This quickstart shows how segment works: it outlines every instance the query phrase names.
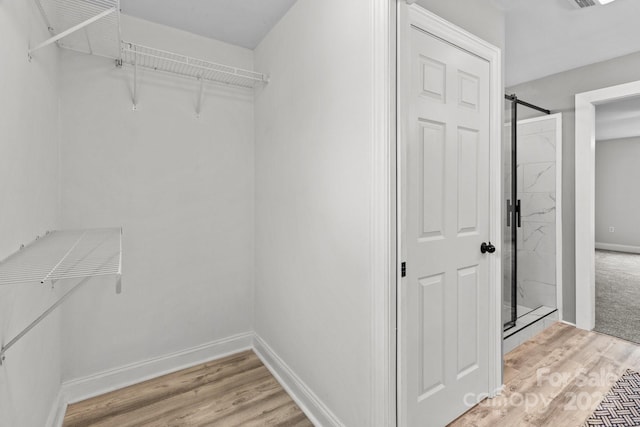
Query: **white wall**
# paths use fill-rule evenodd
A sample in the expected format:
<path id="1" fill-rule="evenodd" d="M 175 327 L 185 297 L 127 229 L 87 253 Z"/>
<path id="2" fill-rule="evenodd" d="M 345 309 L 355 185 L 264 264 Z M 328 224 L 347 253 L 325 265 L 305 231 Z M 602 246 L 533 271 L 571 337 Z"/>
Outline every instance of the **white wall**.
<path id="1" fill-rule="evenodd" d="M 57 69 L 58 56 L 55 47 L 36 52 L 32 62 L 28 61 L 27 53 L 29 44 L 33 45 L 47 38 L 48 33 L 33 1 L 9 0 L 0 3 L 0 165 L 0 260 L 17 250 L 21 244 L 31 242 L 36 236 L 57 228 L 59 221 L 58 185 L 59 181 L 58 155 L 59 139 L 57 122 L 58 112 Z M 59 313 L 54 313 L 7 352 L 5 362 L 0 368 L 0 427 L 43 427 L 60 386 L 60 336 Z M 0 343 L 4 345 L 55 301 L 60 292 L 39 284 L 0 287 Z"/>
<path id="2" fill-rule="evenodd" d="M 253 92 L 245 90 L 207 86 L 201 118 L 195 116 L 198 82 L 148 71 L 140 72 L 138 111 L 132 111 L 131 95 L 132 69 L 117 69 L 111 60 L 64 51 L 61 63 L 62 114 L 61 119 L 62 225 L 66 228 L 120 226 L 124 227 L 123 266 L 123 294 L 115 295 L 112 279 L 97 280 L 83 289 L 65 309 L 63 320 L 63 378 L 72 380 L 128 364 L 180 351 L 252 330 L 253 306 L 254 198 L 254 163 Z M 123 37 L 128 40 L 247 68 L 253 68 L 253 55 L 251 51 L 147 22 L 123 16 Z"/>
<path id="3" fill-rule="evenodd" d="M 370 213 L 372 70 L 371 2 L 364 0 L 346 2 L 342 0 L 299 0 L 256 49 L 256 68 L 271 74 L 271 83 L 256 94 L 256 331 L 346 426 L 370 426 L 371 377 L 369 243 Z"/>
<path id="4" fill-rule="evenodd" d="M 271 74 L 271 83 L 256 94 L 256 332 L 325 404 L 342 423 L 349 426 L 371 426 L 370 279 L 369 252 L 372 124 L 370 120 L 372 65 L 371 1 L 324 1 L 300 0 L 256 49 L 256 67 Z M 499 46 L 504 46 L 504 15 L 495 8 L 477 5 L 472 1 L 464 2 L 485 19 L 480 26 L 458 2 L 453 7 L 434 1 L 420 1 L 422 5 Z"/>
<path id="5" fill-rule="evenodd" d="M 620 245 L 640 249 L 640 229 L 638 222 L 640 215 L 640 193 L 638 193 L 638 183 L 640 183 L 640 169 L 637 164 L 640 159 L 640 137 L 601 141 L 597 141 L 595 158 L 596 162 L 595 227 L 595 239 L 597 243 Z M 609 227 L 614 227 L 615 231 L 609 233 Z"/>
<path id="6" fill-rule="evenodd" d="M 575 94 L 638 80 L 640 79 L 637 71 L 640 67 L 640 52 L 633 54 L 557 74 L 541 79 L 508 88 L 507 93 L 515 93 L 521 99 L 550 110 L 563 113 L 563 258 L 564 262 L 563 277 L 563 290 L 564 320 L 575 323 Z"/>

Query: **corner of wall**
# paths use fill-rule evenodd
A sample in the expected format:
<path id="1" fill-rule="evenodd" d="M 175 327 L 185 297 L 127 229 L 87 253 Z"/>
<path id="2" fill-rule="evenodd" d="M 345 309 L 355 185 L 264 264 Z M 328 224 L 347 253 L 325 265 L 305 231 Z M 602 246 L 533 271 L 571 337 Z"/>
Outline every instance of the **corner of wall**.
<path id="1" fill-rule="evenodd" d="M 321 426 L 344 427 L 344 425 L 340 420 L 328 407 L 305 383 L 275 352 L 258 334 L 254 334 L 253 343 L 253 349 L 256 354 L 271 373 L 315 426 Z"/>

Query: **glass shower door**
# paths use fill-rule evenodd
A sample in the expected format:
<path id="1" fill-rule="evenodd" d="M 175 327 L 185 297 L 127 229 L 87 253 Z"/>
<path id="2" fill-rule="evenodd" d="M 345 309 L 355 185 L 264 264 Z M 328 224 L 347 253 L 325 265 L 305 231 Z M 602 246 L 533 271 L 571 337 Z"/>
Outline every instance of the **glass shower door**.
<path id="1" fill-rule="evenodd" d="M 554 220 L 555 206 L 555 182 L 554 178 L 556 142 L 554 138 L 555 118 L 545 119 L 550 112 L 541 108 L 520 100 L 514 95 L 505 96 L 503 139 L 504 184 L 503 205 L 504 218 L 503 225 L 503 299 L 502 318 L 505 331 L 524 324 L 536 317 L 526 315 L 544 307 L 554 311 L 557 307 L 555 296 L 555 257 L 555 224 Z"/>
<path id="2" fill-rule="evenodd" d="M 503 135 L 504 186 L 503 209 L 505 213 L 503 224 L 503 294 L 502 317 L 505 330 L 515 326 L 517 318 L 517 307 L 516 277 L 517 230 L 514 226 L 514 198 L 517 184 L 514 169 L 515 162 L 514 149 L 515 141 L 513 131 L 514 108 L 512 100 L 505 100 Z"/>

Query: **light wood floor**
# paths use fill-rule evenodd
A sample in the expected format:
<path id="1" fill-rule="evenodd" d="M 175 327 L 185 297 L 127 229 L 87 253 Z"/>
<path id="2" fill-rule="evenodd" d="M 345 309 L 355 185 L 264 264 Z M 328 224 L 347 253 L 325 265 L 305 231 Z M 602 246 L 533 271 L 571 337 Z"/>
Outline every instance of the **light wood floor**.
<path id="1" fill-rule="evenodd" d="M 93 426 L 125 427 L 140 426 L 154 427 L 215 426 L 311 426 L 310 422 L 272 376 L 252 351 L 242 353 L 129 387 L 70 406 L 65 417 L 64 427 Z M 579 330 L 570 326 L 558 323 L 517 348 L 505 357 L 505 388 L 500 397 L 486 400 L 452 423 L 452 427 L 557 427 L 580 427 L 611 386 L 626 369 L 640 370 L 640 346 L 610 336 Z"/>
<path id="2" fill-rule="evenodd" d="M 161 377 L 119 390 L 69 406 L 64 421 L 64 427 L 96 426 L 109 427 L 139 427 L 252 426 L 276 426 L 309 427 L 311 423 L 252 351 L 248 351 Z"/>
<path id="3" fill-rule="evenodd" d="M 582 425 L 622 373 L 629 368 L 640 372 L 640 346 L 623 340 L 593 332 L 586 332 L 564 324 L 558 323 L 511 351 L 505 358 L 505 388 L 501 396 L 494 399 L 487 399 L 454 422 L 449 426 L 462 427 L 502 426 L 515 427 L 576 427 Z"/>

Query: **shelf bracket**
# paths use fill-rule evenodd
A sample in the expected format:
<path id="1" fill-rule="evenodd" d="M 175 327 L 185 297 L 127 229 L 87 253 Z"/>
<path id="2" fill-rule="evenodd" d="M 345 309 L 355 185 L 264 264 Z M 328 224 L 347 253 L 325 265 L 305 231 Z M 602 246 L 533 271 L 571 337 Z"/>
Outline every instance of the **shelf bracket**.
<path id="1" fill-rule="evenodd" d="M 74 293 L 83 285 L 88 282 L 89 276 L 80 282 L 58 300 L 36 319 L 5 345 L 0 348 L 0 366 L 2 365 L 5 359 L 5 353 L 23 337 L 43 320 L 52 312 Z"/>
<path id="2" fill-rule="evenodd" d="M 138 75 L 138 71 L 137 56 L 136 56 L 133 63 L 134 69 L 133 88 L 132 101 L 133 105 L 132 110 L 135 111 L 137 110 L 138 96 L 137 89 Z M 134 49 L 135 51 L 135 46 Z"/>
<path id="3" fill-rule="evenodd" d="M 38 50 L 56 42 L 65 37 L 79 30 L 84 28 L 93 23 L 115 12 L 116 12 L 116 8 L 112 7 L 91 18 L 64 31 L 56 35 L 41 43 L 28 51 L 30 59 L 33 53 Z"/>
<path id="4" fill-rule="evenodd" d="M 83 31 L 87 44 L 89 50 L 89 54 L 93 55 L 93 49 L 86 26 Z"/>
<path id="5" fill-rule="evenodd" d="M 200 76 L 198 79 L 200 83 L 199 86 L 199 91 L 196 110 L 197 117 L 199 118 L 201 112 L 203 99 L 204 83 L 204 79 Z"/>
<path id="6" fill-rule="evenodd" d="M 118 273 L 116 276 L 116 294 L 121 294 L 122 290 L 122 241 L 123 231 L 121 227 L 120 232 L 120 241 L 119 260 L 119 264 Z"/>

